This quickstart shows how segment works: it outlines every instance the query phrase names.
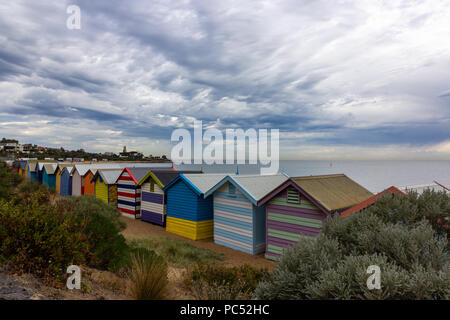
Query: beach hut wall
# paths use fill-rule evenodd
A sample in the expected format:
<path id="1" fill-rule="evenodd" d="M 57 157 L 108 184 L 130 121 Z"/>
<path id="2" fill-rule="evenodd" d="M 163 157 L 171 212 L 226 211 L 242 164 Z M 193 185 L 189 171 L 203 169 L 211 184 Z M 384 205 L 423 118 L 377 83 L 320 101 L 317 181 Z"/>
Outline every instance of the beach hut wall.
<path id="1" fill-rule="evenodd" d="M 214 211 L 214 242 L 218 244 L 248 253 L 254 255 L 261 253 L 265 251 L 266 234 L 266 228 L 265 205 L 258 206 L 258 201 L 286 181 L 288 177 L 282 174 L 276 175 L 230 175 L 226 177 L 213 188 L 204 195 L 206 196 L 213 195 Z"/>
<path id="2" fill-rule="evenodd" d="M 173 233 L 195 240 L 210 238 L 213 236 L 213 198 L 203 196 L 207 192 L 226 176 L 225 174 L 181 174 L 162 189 L 166 192 L 167 199 L 166 216 L 166 231 Z"/>
<path id="3" fill-rule="evenodd" d="M 141 187 L 141 220 L 163 226 L 165 226 L 166 216 L 166 198 L 165 193 L 163 190 L 164 186 L 168 184 L 180 174 L 180 173 L 201 174 L 201 171 L 180 171 L 160 169 L 161 170 L 152 170 L 148 172 L 146 176 L 143 177 L 139 183 Z"/>
<path id="4" fill-rule="evenodd" d="M 60 185 L 61 183 L 60 190 L 60 195 L 63 196 L 71 196 L 72 194 L 72 178 L 71 173 L 72 167 L 64 167 L 61 172 L 61 176 L 60 181 L 61 179 Z"/>

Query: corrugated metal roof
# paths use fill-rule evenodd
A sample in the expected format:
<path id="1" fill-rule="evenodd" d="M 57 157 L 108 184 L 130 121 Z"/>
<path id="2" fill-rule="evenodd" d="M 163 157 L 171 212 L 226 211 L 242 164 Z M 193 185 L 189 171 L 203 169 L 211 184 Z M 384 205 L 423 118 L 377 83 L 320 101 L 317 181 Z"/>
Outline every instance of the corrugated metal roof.
<path id="1" fill-rule="evenodd" d="M 57 164 L 55 163 L 49 164 L 51 163 L 47 163 L 42 166 L 45 168 L 47 174 L 55 174 L 55 172 L 57 168 Z"/>
<path id="2" fill-rule="evenodd" d="M 142 167 L 163 168 L 170 168 L 172 164 L 170 163 L 94 163 L 90 164 L 75 164 L 72 170 L 72 174 L 76 169 L 80 175 L 83 176 L 87 173 L 88 170 L 93 169 L 116 169 L 129 167 L 128 168 Z"/>
<path id="3" fill-rule="evenodd" d="M 207 192 L 219 182 L 228 175 L 224 174 L 183 174 L 184 177 L 188 180 L 203 194 Z"/>
<path id="4" fill-rule="evenodd" d="M 169 183 L 181 173 L 186 174 L 202 174 L 202 171 L 184 171 L 164 170 L 152 170 L 152 172 L 157 178 L 164 186 L 168 184 Z"/>
<path id="5" fill-rule="evenodd" d="M 72 167 L 73 165 L 73 163 L 58 163 L 58 168 L 62 170 L 63 168 L 68 167 Z"/>
<path id="6" fill-rule="evenodd" d="M 139 182 L 139 185 L 141 185 L 147 181 L 150 176 L 157 179 L 154 180 L 159 184 L 161 188 L 165 187 L 168 184 L 174 179 L 181 173 L 192 174 L 199 174 L 203 173 L 202 171 L 188 170 L 177 170 L 157 169 L 153 169 L 147 173 Z"/>
<path id="7" fill-rule="evenodd" d="M 288 180 L 288 177 L 282 174 L 275 175 L 229 175 L 234 180 L 244 189 L 253 196 L 256 201 L 260 200 L 265 196 L 283 183 Z"/>
<path id="8" fill-rule="evenodd" d="M 350 216 L 351 214 L 359 212 L 365 209 L 374 204 L 377 199 L 382 196 L 386 194 L 390 194 L 395 195 L 404 194 L 403 191 L 402 191 L 394 186 L 392 186 L 380 192 L 373 196 L 358 204 L 349 208 L 342 212 L 341 211 L 341 216 L 345 218 L 346 217 Z"/>
<path id="9" fill-rule="evenodd" d="M 136 181 L 140 182 L 142 178 L 144 178 L 148 172 L 155 168 L 153 167 L 150 166 L 146 167 L 128 167 L 128 169 L 131 174 L 136 180 Z"/>
<path id="10" fill-rule="evenodd" d="M 333 175 L 310 176 L 302 177 L 293 177 L 290 179 L 311 196 L 329 211 L 332 211 L 347 208 L 363 201 L 374 195 L 372 193 L 354 181 L 343 174 L 335 174 Z"/>
<path id="11" fill-rule="evenodd" d="M 39 161 L 38 160 L 36 169 L 40 171 L 42 171 L 42 168 L 43 170 L 45 164 L 56 164 L 56 162 L 54 161 Z"/>
<path id="12" fill-rule="evenodd" d="M 283 174 L 278 174 L 276 175 L 228 175 L 224 178 L 206 193 L 205 196 L 206 197 L 213 193 L 227 182 L 235 185 L 240 191 L 246 195 L 253 204 L 258 205 L 258 201 L 288 180 L 287 176 Z"/>
<path id="13" fill-rule="evenodd" d="M 34 162 L 29 162 L 29 168 L 30 172 L 36 172 L 36 170 L 37 162 L 36 162 L 32 161 Z"/>
<path id="14" fill-rule="evenodd" d="M 123 169 L 98 169 L 97 173 L 100 175 L 103 180 L 105 184 L 115 184 L 117 180 L 121 173 L 122 173 Z"/>
<path id="15" fill-rule="evenodd" d="M 62 172 L 64 172 L 64 170 L 66 170 L 69 172 L 69 175 L 72 175 L 72 171 L 73 167 L 66 167 L 62 169 L 63 171 Z"/>

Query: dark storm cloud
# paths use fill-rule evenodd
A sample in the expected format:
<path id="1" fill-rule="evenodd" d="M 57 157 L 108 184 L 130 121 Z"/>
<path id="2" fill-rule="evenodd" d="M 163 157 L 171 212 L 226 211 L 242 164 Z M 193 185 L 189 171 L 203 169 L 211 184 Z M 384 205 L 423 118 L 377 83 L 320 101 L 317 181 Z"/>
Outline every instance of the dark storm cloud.
<path id="1" fill-rule="evenodd" d="M 369 1 L 347 1 L 336 3 L 325 1 L 235 2 L 189 1 L 79 1 L 41 2 L 16 1 L 0 5 L 0 110 L 3 120 L 18 114 L 50 120 L 45 124 L 59 130 L 60 125 L 72 119 L 89 122 L 84 129 L 89 137 L 99 133 L 88 133 L 96 122 L 101 129 L 120 132 L 120 137 L 105 135 L 104 139 L 168 139 L 172 130 L 180 126 L 190 127 L 194 118 L 221 128 L 279 128 L 291 143 L 295 143 L 296 134 L 304 137 L 301 143 L 359 146 L 398 144 L 413 145 L 436 144 L 450 139 L 448 97 L 450 46 L 444 39 L 448 38 L 450 8 L 444 4 L 430 6 L 425 2 L 394 1 L 382 4 Z M 68 4 L 80 5 L 82 30 L 69 30 L 65 27 Z"/>

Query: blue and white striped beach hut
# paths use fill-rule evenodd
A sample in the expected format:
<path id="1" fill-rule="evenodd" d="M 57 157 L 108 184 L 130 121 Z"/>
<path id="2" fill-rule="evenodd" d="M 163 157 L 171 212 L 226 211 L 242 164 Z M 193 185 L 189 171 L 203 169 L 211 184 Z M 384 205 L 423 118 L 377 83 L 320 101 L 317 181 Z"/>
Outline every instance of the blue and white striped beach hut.
<path id="1" fill-rule="evenodd" d="M 288 177 L 282 174 L 276 175 L 231 175 L 227 176 L 216 185 L 212 189 L 205 193 L 205 198 L 213 194 L 214 220 L 214 242 L 218 244 L 248 253 L 254 255 L 261 253 L 265 251 L 266 234 L 266 217 L 265 206 L 259 206 L 258 201 L 286 181 Z"/>

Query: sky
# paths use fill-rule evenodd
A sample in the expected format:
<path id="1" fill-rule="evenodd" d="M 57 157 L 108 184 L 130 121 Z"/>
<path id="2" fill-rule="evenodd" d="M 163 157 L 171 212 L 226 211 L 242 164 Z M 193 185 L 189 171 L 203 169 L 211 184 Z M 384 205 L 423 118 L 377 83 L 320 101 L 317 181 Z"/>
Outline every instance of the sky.
<path id="1" fill-rule="evenodd" d="M 192 128 L 194 120 L 202 120 L 205 128 L 280 129 L 280 159 L 435 159 L 450 160 L 450 0 L 388 1 L 367 0 L 305 1 L 296 0 L 276 1 L 171 1 L 115 0 L 27 1 L 0 1 L 0 137 L 17 138 L 21 142 L 97 152 L 120 152 L 125 144 L 128 149 L 155 155 L 169 154 L 174 144 L 170 142 L 171 133 L 178 128 Z M 81 29 L 67 29 L 68 5 L 80 6 Z"/>

